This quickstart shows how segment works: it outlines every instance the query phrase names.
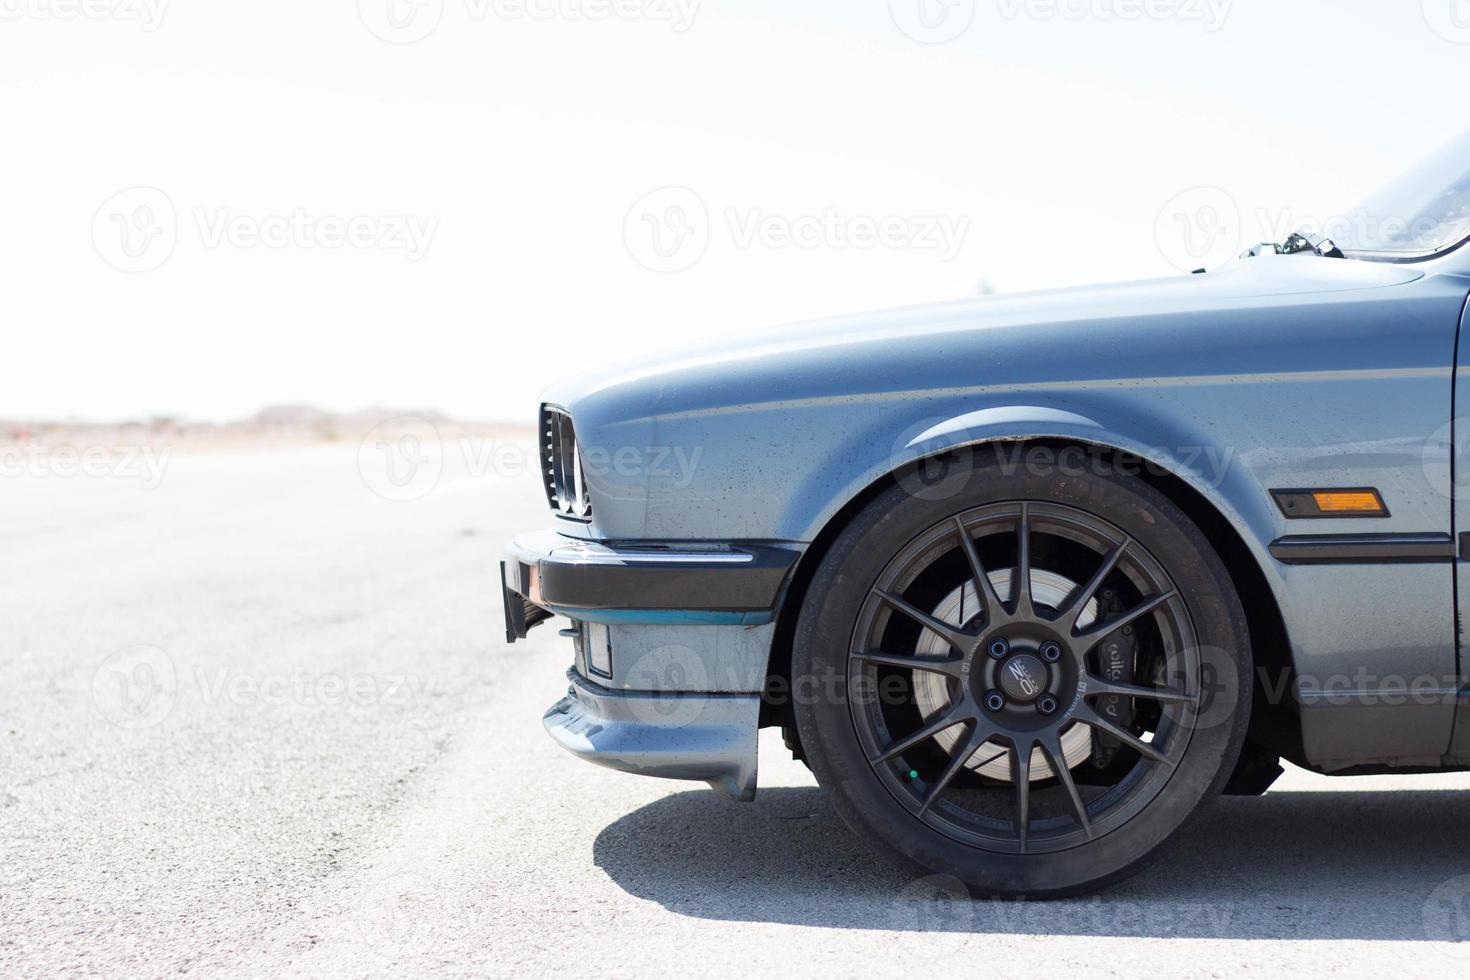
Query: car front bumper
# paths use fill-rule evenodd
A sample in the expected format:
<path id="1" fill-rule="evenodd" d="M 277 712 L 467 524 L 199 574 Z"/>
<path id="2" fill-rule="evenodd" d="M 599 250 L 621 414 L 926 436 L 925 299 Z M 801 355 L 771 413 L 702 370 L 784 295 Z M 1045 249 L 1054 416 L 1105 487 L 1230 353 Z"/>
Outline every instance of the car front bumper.
<path id="1" fill-rule="evenodd" d="M 738 799 L 753 799 L 756 782 L 756 736 L 775 611 L 785 581 L 800 552 L 796 548 L 770 545 L 666 546 L 618 546 L 569 538 L 548 530 L 519 537 L 508 545 L 501 570 L 507 642 L 525 638 L 531 628 L 557 614 L 572 619 L 576 656 L 568 694 L 544 715 L 544 725 L 558 743 L 578 757 L 619 770 L 668 778 L 702 780 Z M 606 665 L 589 654 L 596 644 L 606 644 Z"/>

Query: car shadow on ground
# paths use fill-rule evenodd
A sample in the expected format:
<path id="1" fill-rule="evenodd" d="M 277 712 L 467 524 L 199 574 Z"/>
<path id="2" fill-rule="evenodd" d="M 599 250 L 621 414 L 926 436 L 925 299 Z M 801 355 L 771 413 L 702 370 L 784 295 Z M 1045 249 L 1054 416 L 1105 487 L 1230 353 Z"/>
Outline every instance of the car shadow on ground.
<path id="1" fill-rule="evenodd" d="M 594 841 L 594 861 L 624 890 L 681 914 L 701 918 L 845 928 L 957 933 L 1252 939 L 1470 940 L 1470 834 L 1470 792 L 1276 792 L 1260 798 L 1224 798 L 1183 831 L 1166 857 L 1144 873 L 1097 896 L 1052 902 L 972 901 L 953 880 L 913 877 L 891 868 L 846 830 L 815 787 L 763 789 L 754 804 L 736 804 L 703 790 L 673 794 L 620 818 Z"/>

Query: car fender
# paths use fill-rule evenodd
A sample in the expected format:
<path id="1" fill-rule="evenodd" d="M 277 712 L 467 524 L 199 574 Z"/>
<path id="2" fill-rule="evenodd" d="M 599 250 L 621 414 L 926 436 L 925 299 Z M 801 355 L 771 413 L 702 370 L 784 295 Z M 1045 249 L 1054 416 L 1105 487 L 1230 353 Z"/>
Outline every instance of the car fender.
<path id="1" fill-rule="evenodd" d="M 823 479 L 793 495 L 793 506 L 786 516 L 793 523 L 804 520 L 802 505 L 820 497 L 824 503 L 797 533 L 799 540 L 811 541 L 854 500 L 876 483 L 929 458 L 958 449 L 990 444 L 1040 440 L 1067 441 L 1128 454 L 1185 482 L 1208 501 L 1243 538 L 1260 568 L 1271 571 L 1268 548 L 1278 525 L 1267 490 L 1255 480 L 1246 466 L 1236 464 L 1231 449 L 1193 433 L 1184 433 L 1153 418 L 1131 425 L 1102 411 L 1074 410 L 1037 404 L 1019 403 L 984 407 L 945 417 L 925 417 L 905 424 L 897 431 L 887 452 L 867 454 L 866 465 L 850 473 L 839 488 L 829 482 L 836 469 L 823 468 Z M 854 459 L 859 447 L 851 444 L 834 454 Z M 871 437 L 853 442 L 872 444 Z M 1268 575 L 1274 590 L 1279 581 Z"/>

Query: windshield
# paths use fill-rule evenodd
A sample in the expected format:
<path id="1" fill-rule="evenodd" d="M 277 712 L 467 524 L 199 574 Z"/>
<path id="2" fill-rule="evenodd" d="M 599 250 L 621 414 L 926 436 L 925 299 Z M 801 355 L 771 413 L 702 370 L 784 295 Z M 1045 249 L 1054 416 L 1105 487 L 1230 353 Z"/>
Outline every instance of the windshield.
<path id="1" fill-rule="evenodd" d="M 1443 251 L 1470 238 L 1470 132 L 1467 132 L 1374 195 L 1329 231 L 1329 237 L 1347 253 L 1384 253 L 1394 257 L 1422 256 Z"/>

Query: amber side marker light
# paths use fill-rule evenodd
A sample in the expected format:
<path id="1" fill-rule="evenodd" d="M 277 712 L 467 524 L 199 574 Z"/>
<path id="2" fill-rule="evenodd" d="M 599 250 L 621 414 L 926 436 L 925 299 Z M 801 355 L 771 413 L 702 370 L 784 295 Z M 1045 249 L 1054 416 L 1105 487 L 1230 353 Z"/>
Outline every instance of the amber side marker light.
<path id="1" fill-rule="evenodd" d="M 1379 491 L 1372 488 L 1356 489 L 1290 490 L 1273 490 L 1272 495 L 1284 516 L 1290 519 L 1335 518 L 1382 518 L 1390 516 Z"/>
<path id="2" fill-rule="evenodd" d="M 1368 492 L 1313 492 L 1313 497 L 1319 509 L 1325 513 L 1364 513 L 1381 514 L 1384 508 L 1376 493 Z"/>

